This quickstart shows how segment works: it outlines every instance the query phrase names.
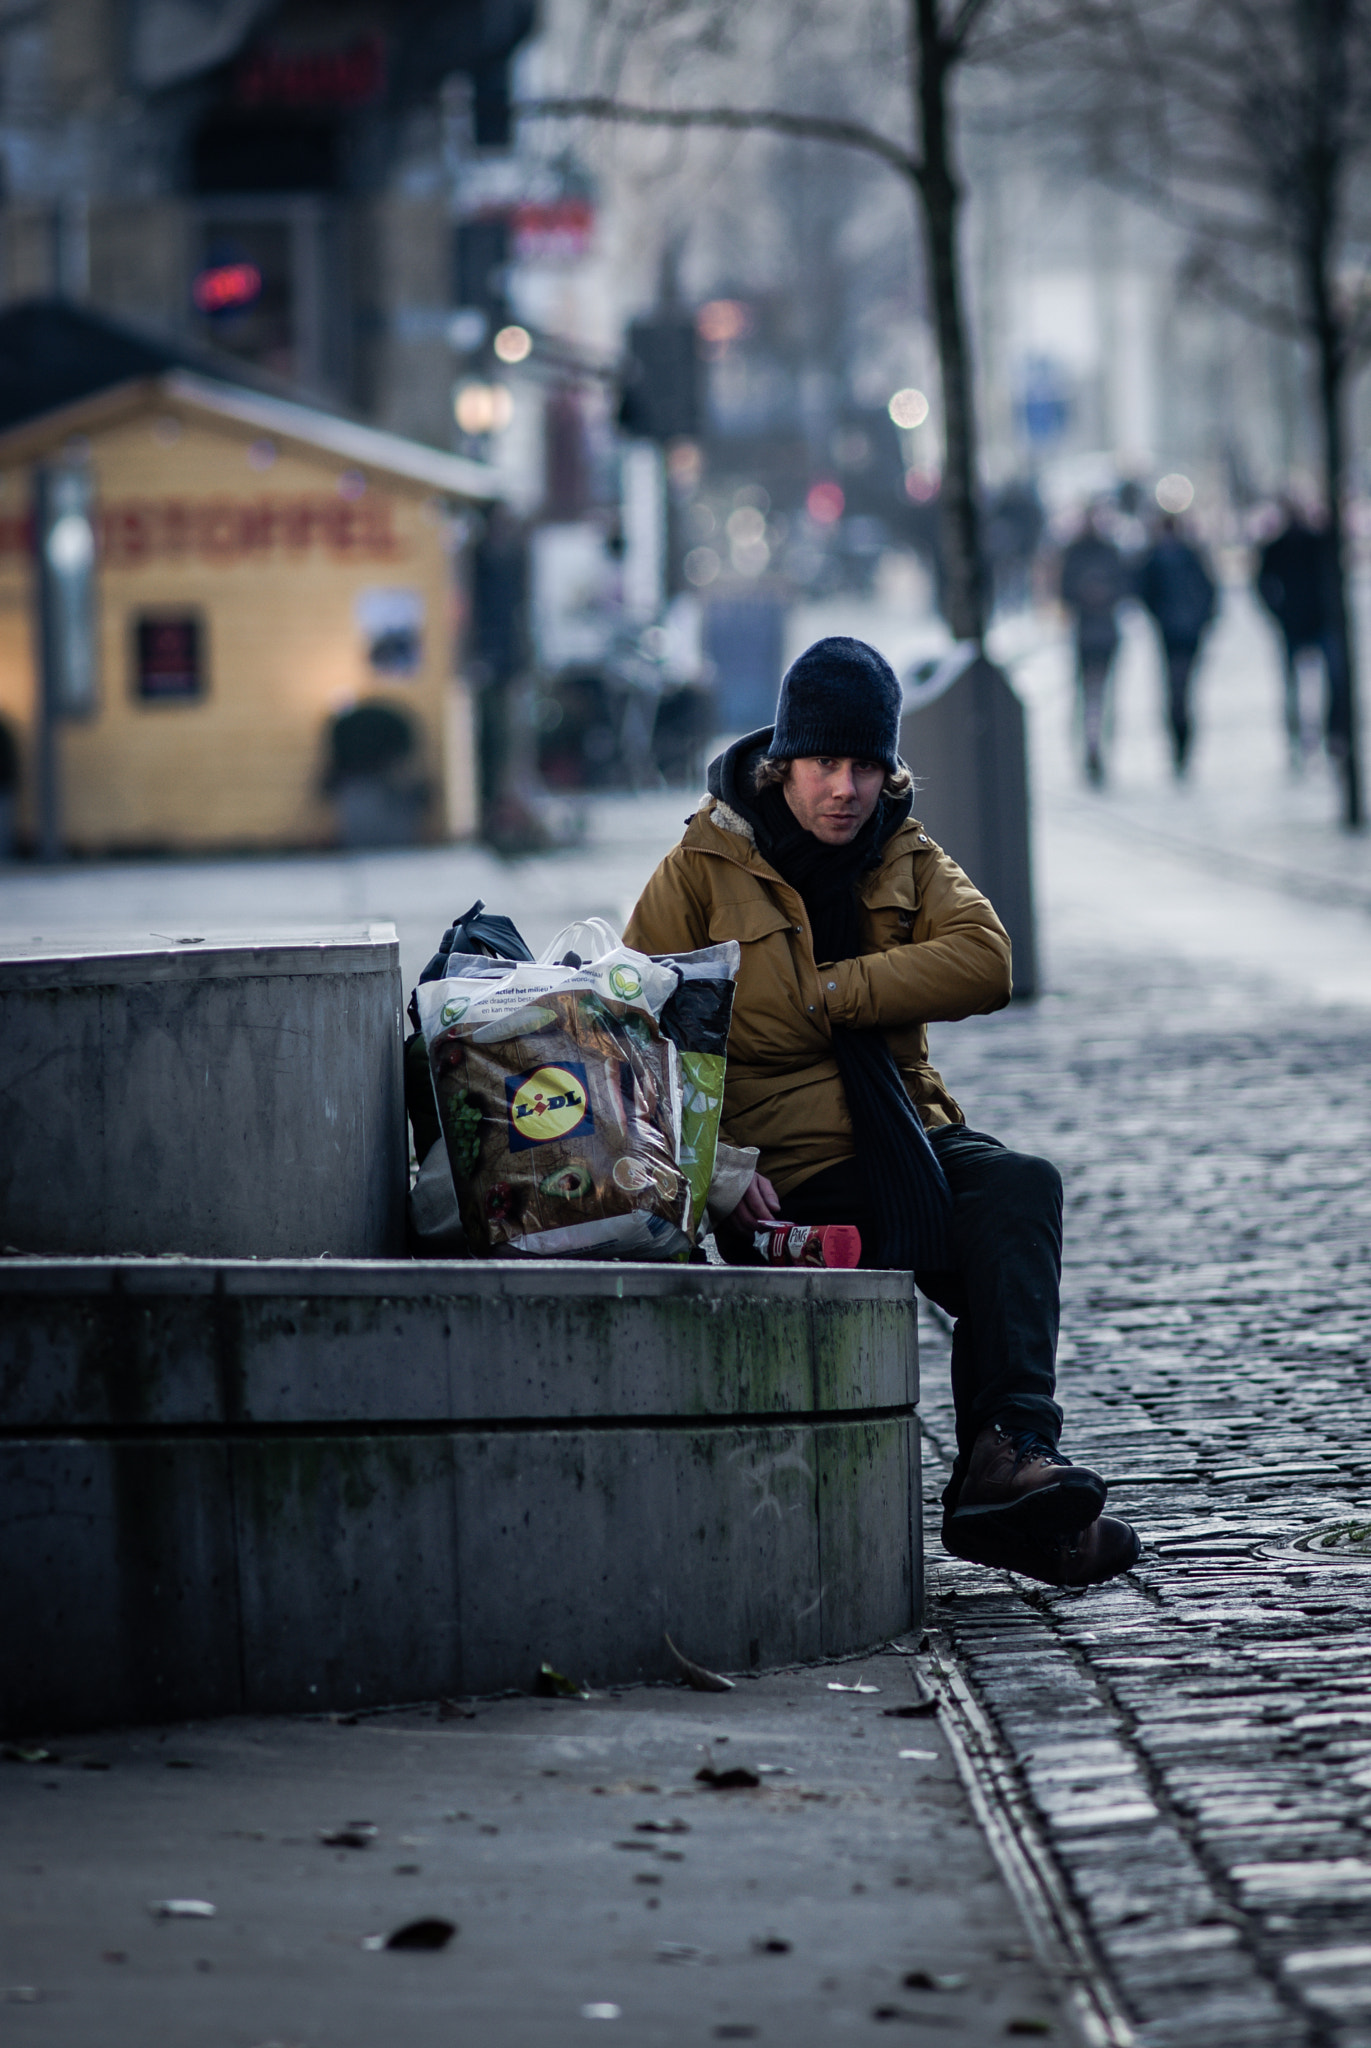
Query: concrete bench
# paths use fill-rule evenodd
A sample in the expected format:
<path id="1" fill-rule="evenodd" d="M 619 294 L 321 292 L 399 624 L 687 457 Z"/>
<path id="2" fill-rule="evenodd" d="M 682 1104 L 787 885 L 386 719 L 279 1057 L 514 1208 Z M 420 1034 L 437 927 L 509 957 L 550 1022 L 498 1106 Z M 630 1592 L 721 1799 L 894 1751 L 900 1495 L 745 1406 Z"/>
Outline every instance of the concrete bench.
<path id="1" fill-rule="evenodd" d="M 388 924 L 258 936 L 182 928 L 92 941 L 0 941 L 0 1243 L 25 1252 L 82 1256 L 177 1253 L 208 1257 L 376 1257 L 403 1254 L 407 1156 L 401 1064 L 402 1001 L 396 929 Z"/>
<path id="2" fill-rule="evenodd" d="M 0 1262 L 0 1705 L 7 1732 L 226 1712 L 331 1709 L 533 1685 L 541 1662 L 598 1685 L 670 1675 L 664 1630 L 695 1659 L 733 1672 L 853 1651 L 919 1625 L 922 1581 L 914 1293 L 908 1275 L 631 1265 L 9 1258 Z"/>

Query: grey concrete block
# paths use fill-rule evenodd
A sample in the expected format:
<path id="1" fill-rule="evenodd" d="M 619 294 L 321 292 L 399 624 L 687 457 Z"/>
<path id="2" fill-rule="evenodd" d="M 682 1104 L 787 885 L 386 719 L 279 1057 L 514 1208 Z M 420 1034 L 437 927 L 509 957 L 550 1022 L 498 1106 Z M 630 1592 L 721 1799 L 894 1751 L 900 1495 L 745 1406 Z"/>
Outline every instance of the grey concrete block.
<path id="1" fill-rule="evenodd" d="M 244 1703 L 249 1711 L 274 1712 L 435 1697 L 462 1689 L 460 1602 L 454 1483 L 459 1441 L 448 1436 L 358 1435 L 241 1438 L 232 1445 L 234 1545 L 238 1561 Z"/>
<path id="2" fill-rule="evenodd" d="M 553 1262 L 254 1262 L 208 1264 L 10 1260 L 0 1262 L 0 1412 L 8 1422 L 383 1422 L 445 1418 L 463 1421 L 827 1413 L 913 1405 L 918 1394 L 913 1285 L 908 1275 Z"/>
<path id="3" fill-rule="evenodd" d="M 921 1501 L 918 1425 L 902 1419 L 844 1421 L 820 1426 L 814 1432 L 822 1595 L 821 1638 L 823 1655 L 839 1655 L 906 1632 L 919 1619 L 922 1588 Z M 884 1544 L 871 1542 L 877 1527 L 889 1533 Z"/>
<path id="4" fill-rule="evenodd" d="M 158 1265 L 131 1271 L 65 1262 L 47 1271 L 29 1266 L 34 1285 L 0 1289 L 0 1415 L 6 1428 L 213 1423 L 222 1415 L 216 1292 L 211 1272 Z M 1 1270 L 12 1283 L 18 1276 L 19 1262 L 9 1262 Z"/>
<path id="5" fill-rule="evenodd" d="M 1015 995 L 1031 998 L 1039 987 L 1031 857 L 1030 801 L 1024 711 L 1007 674 L 984 657 L 961 659 L 959 650 L 923 685 L 906 690 L 906 711 L 901 724 L 900 751 L 920 779 L 917 812 L 931 833 L 992 900 L 1013 942 Z"/>
<path id="6" fill-rule="evenodd" d="M 570 1431 L 462 1438 L 459 1498 L 465 1679 L 475 1691 L 532 1683 L 541 1662 L 593 1683 L 666 1676 L 674 1671 L 663 1632 L 688 1653 L 728 1670 L 817 1656 L 820 1568 L 811 1431 L 776 1429 Z"/>
<path id="7" fill-rule="evenodd" d="M 231 1523 L 228 1446 L 214 1441 L 17 1441 L 0 1444 L 0 1710 L 5 1729 L 85 1725 L 240 1711 L 236 1556 Z"/>
<path id="8" fill-rule="evenodd" d="M 29 1252 L 86 1255 L 178 1253 L 206 1257 L 393 1255 L 403 1249 L 406 1146 L 403 1114 L 398 946 L 392 926 L 248 943 L 207 936 L 193 946 L 159 939 L 56 951 L 7 945 L 0 955 L 0 1124 L 7 1136 L 0 1164 L 0 1239 Z"/>
<path id="9" fill-rule="evenodd" d="M 4 1722 L 9 1730 L 196 1712 L 337 1708 L 531 1685 L 543 1660 L 600 1684 L 669 1674 L 665 1632 L 706 1665 L 750 1669 L 861 1647 L 916 1625 L 919 1603 L 916 1319 L 909 1276 L 626 1266 L 0 1261 L 0 1443 L 9 1476 L 0 1510 L 0 1640 L 24 1646 L 5 1666 Z"/>

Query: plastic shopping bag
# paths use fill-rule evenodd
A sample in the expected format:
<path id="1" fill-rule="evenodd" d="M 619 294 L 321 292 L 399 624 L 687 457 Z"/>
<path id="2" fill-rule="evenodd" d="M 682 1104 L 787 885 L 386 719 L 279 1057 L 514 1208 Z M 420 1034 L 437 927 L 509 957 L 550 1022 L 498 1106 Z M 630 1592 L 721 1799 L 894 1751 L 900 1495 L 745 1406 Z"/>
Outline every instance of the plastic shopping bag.
<path id="1" fill-rule="evenodd" d="M 519 964 L 453 952 L 444 977 L 419 985 L 416 995 L 440 1117 L 467 1236 L 476 1253 L 519 1251 L 550 1255 L 669 1259 L 688 1249 L 692 1191 L 681 1166 L 682 1075 L 679 1051 L 661 1028 L 662 1010 L 683 980 L 680 971 L 595 934 L 602 957 L 581 963 L 570 928 L 539 963 Z"/>
<path id="2" fill-rule="evenodd" d="M 680 1164 L 690 1189 L 692 1229 L 696 1233 L 706 1214 L 706 1200 L 714 1172 L 722 1109 L 728 1035 L 741 953 L 739 942 L 732 940 L 688 954 L 654 957 L 658 964 L 674 967 L 682 978 L 662 1010 L 661 1029 L 677 1048 L 682 1070 Z"/>

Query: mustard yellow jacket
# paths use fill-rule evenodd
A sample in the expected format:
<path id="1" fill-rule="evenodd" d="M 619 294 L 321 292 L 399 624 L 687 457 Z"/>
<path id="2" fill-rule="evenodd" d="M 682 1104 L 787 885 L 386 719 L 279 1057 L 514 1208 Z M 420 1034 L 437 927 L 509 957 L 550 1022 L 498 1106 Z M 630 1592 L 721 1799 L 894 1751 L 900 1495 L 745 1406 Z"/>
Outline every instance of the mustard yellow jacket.
<path id="1" fill-rule="evenodd" d="M 911 1098 L 928 1128 L 965 1120 L 928 1059 L 926 1023 L 991 1012 L 1007 1004 L 1012 988 L 1010 940 L 990 904 L 914 818 L 906 820 L 887 841 L 880 864 L 859 882 L 864 950 L 849 961 L 817 964 L 803 900 L 762 857 L 748 822 L 717 798 L 706 798 L 684 834 L 651 877 L 625 931 L 626 943 L 651 953 L 691 950 L 732 937 L 741 943 L 742 958 L 728 1051 L 722 1135 L 732 1144 L 760 1148 L 759 1167 L 783 1195 L 813 1173 L 853 1155 L 852 1127 L 831 1046 L 832 1026 L 880 1030 L 892 1049 Z"/>

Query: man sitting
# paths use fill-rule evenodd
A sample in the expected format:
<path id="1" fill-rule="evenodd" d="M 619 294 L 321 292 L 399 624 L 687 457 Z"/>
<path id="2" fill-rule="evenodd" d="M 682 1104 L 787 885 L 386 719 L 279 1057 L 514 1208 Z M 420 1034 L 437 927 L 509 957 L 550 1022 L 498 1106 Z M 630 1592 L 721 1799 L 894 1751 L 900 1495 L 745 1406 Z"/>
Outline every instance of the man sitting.
<path id="1" fill-rule="evenodd" d="M 1054 1398 L 1062 1229 L 1062 1187 L 1056 1168 L 971 1129 L 928 1061 L 926 1024 L 999 1010 L 1011 997 L 1010 942 L 992 907 L 912 816 L 912 778 L 898 758 L 901 687 L 885 659 L 862 641 L 829 637 L 802 654 L 783 679 L 774 728 L 744 737 L 710 765 L 708 797 L 648 884 L 624 934 L 629 945 L 658 954 L 738 939 L 742 954 L 728 1054 L 723 1130 L 730 1144 L 756 1149 L 752 1179 L 726 1227 L 741 1235 L 774 1220 L 857 1223 L 866 1266 L 910 1268 L 922 1290 L 955 1318 L 951 1368 L 958 1452 L 944 1499 L 943 1544 L 954 1555 L 1070 1587 L 1100 1583 L 1133 1566 L 1141 1547 L 1129 1524 L 1102 1514 L 1106 1482 L 1058 1451 L 1062 1414 Z"/>

